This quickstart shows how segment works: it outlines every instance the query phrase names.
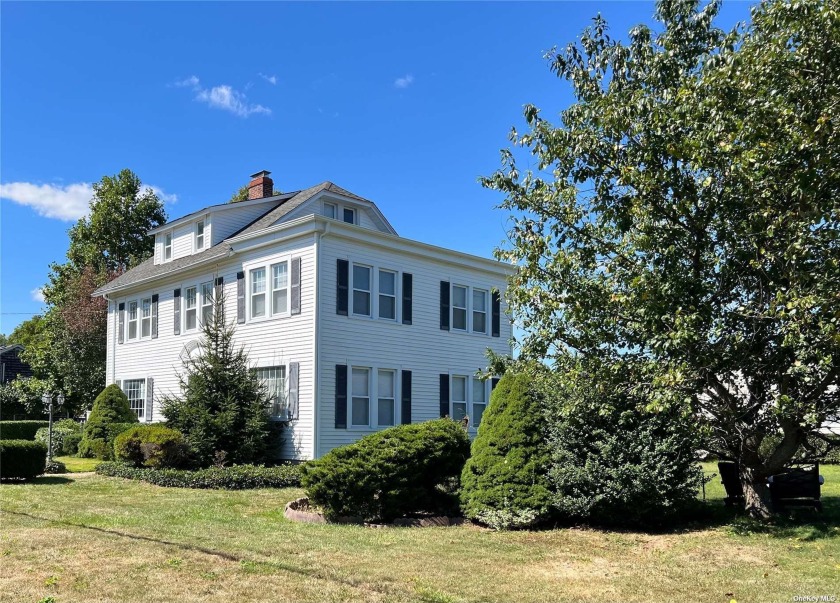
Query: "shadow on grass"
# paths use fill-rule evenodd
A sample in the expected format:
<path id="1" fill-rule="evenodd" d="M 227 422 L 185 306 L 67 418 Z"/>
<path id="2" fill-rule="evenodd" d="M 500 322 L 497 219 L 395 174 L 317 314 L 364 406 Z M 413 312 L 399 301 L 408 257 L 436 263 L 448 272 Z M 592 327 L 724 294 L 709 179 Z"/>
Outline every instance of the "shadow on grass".
<path id="1" fill-rule="evenodd" d="M 69 477 L 54 475 L 50 475 L 48 476 L 42 476 L 31 479 L 15 479 L 3 478 L 0 482 L 5 485 L 54 485 L 67 484 L 75 482 L 75 479 Z"/>

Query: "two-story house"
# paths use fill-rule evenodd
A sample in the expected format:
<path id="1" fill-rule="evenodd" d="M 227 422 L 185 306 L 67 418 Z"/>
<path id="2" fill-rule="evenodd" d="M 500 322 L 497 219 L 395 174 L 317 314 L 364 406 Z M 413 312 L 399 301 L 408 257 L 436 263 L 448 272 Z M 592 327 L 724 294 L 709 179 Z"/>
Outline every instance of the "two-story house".
<path id="1" fill-rule="evenodd" d="M 489 400 L 492 382 L 476 379 L 476 372 L 486 365 L 486 349 L 509 355 L 511 331 L 502 300 L 510 265 L 399 237 L 376 204 L 328 182 L 303 190 L 275 195 L 269 171 L 253 175 L 247 201 L 215 205 L 172 221 L 149 232 L 155 237 L 154 256 L 96 291 L 108 300 L 107 382 L 121 386 L 141 421 L 160 421 L 159 402 L 163 396 L 180 394 L 178 376 L 186 356 L 200 352 L 201 322 L 212 310 L 215 296 L 223 295 L 226 321 L 236 323 L 235 340 L 245 346 L 251 364 L 272 395 L 271 415 L 287 423 L 283 456 L 290 459 L 311 459 L 378 429 L 443 416 L 470 417 L 470 429 L 474 431 Z"/>

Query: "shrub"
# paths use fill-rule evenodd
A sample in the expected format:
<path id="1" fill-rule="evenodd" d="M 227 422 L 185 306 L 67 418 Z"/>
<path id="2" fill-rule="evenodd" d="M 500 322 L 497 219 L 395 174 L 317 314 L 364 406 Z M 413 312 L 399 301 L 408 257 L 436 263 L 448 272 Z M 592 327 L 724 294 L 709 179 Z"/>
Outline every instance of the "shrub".
<path id="1" fill-rule="evenodd" d="M 60 455 L 63 451 L 65 438 L 69 435 L 74 435 L 78 434 L 81 439 L 82 428 L 81 425 L 72 419 L 63 419 L 53 423 L 52 446 L 52 456 Z M 47 445 L 49 438 L 49 427 L 41 427 L 36 433 L 34 439 Z"/>
<path id="2" fill-rule="evenodd" d="M 159 424 L 157 425 L 142 425 L 133 427 L 123 432 L 114 439 L 114 458 L 118 461 L 126 462 L 136 467 L 167 468 L 174 468 L 180 466 L 185 462 L 188 450 L 182 434 L 178 431 Z"/>
<path id="3" fill-rule="evenodd" d="M 105 462 L 97 465 L 96 472 L 101 475 L 144 481 L 158 486 L 200 489 L 219 489 L 236 490 L 243 489 L 299 487 L 301 482 L 301 465 L 283 465 L 272 467 L 249 465 L 236 465 L 228 467 L 213 467 L 191 471 L 189 470 L 138 468 L 123 463 Z"/>
<path id="4" fill-rule="evenodd" d="M 448 419 L 441 419 L 418 424 L 396 426 L 364 437 L 352 444 L 334 449 L 319 460 L 307 463 L 304 467 L 302 481 L 312 502 L 322 507 L 328 517 L 353 516 L 369 520 L 389 520 L 402 516 L 420 512 L 449 512 L 457 506 L 456 492 L 460 475 L 469 453 L 469 439 L 460 424 Z"/>
<path id="5" fill-rule="evenodd" d="M 64 455 L 69 456 L 73 456 L 77 454 L 80 442 L 82 438 L 82 432 L 77 433 L 66 433 L 63 440 L 61 452 Z"/>
<path id="6" fill-rule="evenodd" d="M 113 384 L 106 387 L 95 399 L 92 410 L 84 429 L 84 434 L 79 446 L 79 456 L 110 460 L 113 456 L 113 439 L 125 429 L 121 429 L 115 432 L 115 425 L 129 423 L 137 424 L 138 420 L 135 412 L 131 410 L 127 397 L 117 385 Z"/>
<path id="7" fill-rule="evenodd" d="M 44 471 L 45 474 L 62 474 L 67 473 L 66 465 L 59 461 L 51 460 L 53 461 L 47 461 Z"/>
<path id="8" fill-rule="evenodd" d="M 21 421 L 0 421 L 0 439 L 11 440 L 34 440 L 38 429 L 48 426 L 48 421 L 30 420 L 23 420 Z"/>
<path id="9" fill-rule="evenodd" d="M 645 400 L 639 400 L 630 387 L 645 380 L 645 376 L 628 367 L 613 365 L 583 371 L 578 367 L 558 375 L 554 404 L 549 409 L 551 463 L 548 479 L 554 493 L 554 506 L 564 516 L 571 519 L 623 526 L 657 526 L 673 521 L 694 503 L 702 480 L 702 471 L 693 454 L 698 446 L 696 427 L 676 403 L 663 406 L 658 412 L 647 410 Z"/>
<path id="10" fill-rule="evenodd" d="M 14 478 L 31 479 L 44 472 L 46 461 L 47 449 L 44 444 L 32 441 L 31 440 L 0 440 L 0 478 L 5 479 Z"/>
<path id="11" fill-rule="evenodd" d="M 508 373 L 501 379 L 491 395 L 490 405 L 483 414 L 477 436 L 472 444 L 471 455 L 464 468 L 461 479 L 461 503 L 465 516 L 481 521 L 497 529 L 529 526 L 548 516 L 551 498 L 547 480 L 548 458 L 544 425 L 537 395 L 530 386 L 532 379 L 525 373 Z"/>

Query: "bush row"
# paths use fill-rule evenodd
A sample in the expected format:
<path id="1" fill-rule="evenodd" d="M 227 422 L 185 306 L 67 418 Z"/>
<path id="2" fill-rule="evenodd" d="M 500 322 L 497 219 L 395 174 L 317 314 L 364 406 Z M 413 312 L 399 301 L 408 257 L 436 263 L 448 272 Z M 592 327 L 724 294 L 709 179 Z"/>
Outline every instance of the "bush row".
<path id="1" fill-rule="evenodd" d="M 82 425 L 72 419 L 63 419 L 53 423 L 52 444 L 52 456 L 58 456 L 63 454 L 70 455 L 75 455 L 78 450 L 78 445 L 81 439 L 82 433 Z M 40 442 L 47 445 L 49 440 L 49 427 L 42 427 L 37 430 L 34 439 L 36 442 Z"/>
<path id="2" fill-rule="evenodd" d="M 236 490 L 245 489 L 299 487 L 301 482 L 301 465 L 283 465 L 272 467 L 249 465 L 236 465 L 228 467 L 212 467 L 204 469 L 191 470 L 137 468 L 124 463 L 104 462 L 97 466 L 96 473 L 106 476 L 144 481 L 156 485 L 168 487 L 178 487 L 198 489 L 215 489 Z"/>
<path id="3" fill-rule="evenodd" d="M 23 420 L 19 421 L 0 421 L 0 439 L 7 440 L 34 440 L 37 431 L 41 428 L 48 427 L 48 421 L 34 420 Z"/>
<path id="4" fill-rule="evenodd" d="M 132 423 L 108 423 L 98 428 L 96 433 L 105 433 L 105 438 L 89 438 L 84 433 L 78 445 L 78 456 L 86 458 L 93 458 L 105 460 L 114 460 L 114 440 L 122 433 L 137 426 L 136 422 Z"/>
<path id="5" fill-rule="evenodd" d="M 31 479 L 45 472 L 47 448 L 44 444 L 28 440 L 16 439 L 14 440 L 0 440 L 0 478 L 5 479 L 15 478 L 22 479 Z"/>

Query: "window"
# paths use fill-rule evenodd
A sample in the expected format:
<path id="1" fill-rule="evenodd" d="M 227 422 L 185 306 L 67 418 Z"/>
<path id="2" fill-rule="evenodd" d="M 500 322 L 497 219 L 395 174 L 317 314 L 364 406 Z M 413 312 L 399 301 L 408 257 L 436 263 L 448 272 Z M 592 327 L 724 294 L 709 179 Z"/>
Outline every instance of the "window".
<path id="1" fill-rule="evenodd" d="M 145 403 L 145 389 L 146 383 L 145 379 L 123 380 L 123 390 L 127 397 L 131 409 L 136 412 L 138 418 L 142 419 L 144 417 Z"/>
<path id="2" fill-rule="evenodd" d="M 151 337 L 151 298 L 146 298 L 141 300 L 141 338 Z"/>
<path id="3" fill-rule="evenodd" d="M 164 261 L 172 260 L 172 233 L 170 232 L 164 235 Z"/>
<path id="4" fill-rule="evenodd" d="M 185 330 L 192 330 L 197 328 L 197 288 L 193 286 L 185 289 L 185 294 L 184 298 L 185 302 Z"/>
<path id="5" fill-rule="evenodd" d="M 483 413 L 486 408 L 486 390 L 485 383 L 479 379 L 474 377 L 472 380 L 472 408 L 471 423 L 474 428 L 477 428 L 480 424 Z"/>
<path id="6" fill-rule="evenodd" d="M 467 415 L 467 377 L 463 376 L 452 376 L 451 396 L 452 400 L 452 416 L 453 420 L 459 421 Z"/>
<path id="7" fill-rule="evenodd" d="M 265 291 L 266 293 L 266 272 L 265 268 L 258 268 L 250 271 L 251 287 L 251 317 L 253 318 L 265 316 L 266 306 Z"/>
<path id="8" fill-rule="evenodd" d="M 391 370 L 379 370 L 377 376 L 377 426 L 393 426 L 395 422 L 395 371 Z"/>
<path id="9" fill-rule="evenodd" d="M 455 285 L 452 286 L 452 329 L 466 331 L 467 329 L 467 287 Z"/>
<path id="10" fill-rule="evenodd" d="M 289 296 L 288 285 L 288 264 L 286 261 L 272 265 L 272 314 L 279 314 L 288 312 L 288 300 Z"/>
<path id="11" fill-rule="evenodd" d="M 201 317 L 202 325 L 209 324 L 212 319 L 214 310 L 213 305 L 213 282 L 201 283 Z"/>
<path id="12" fill-rule="evenodd" d="M 343 208 L 343 221 L 351 224 L 355 224 L 355 210 L 351 208 Z"/>
<path id="13" fill-rule="evenodd" d="M 131 340 L 138 338 L 138 306 L 137 301 L 132 301 L 128 303 L 128 332 L 127 339 Z"/>
<path id="14" fill-rule="evenodd" d="M 379 317 L 385 319 L 396 320 L 396 273 L 385 270 L 379 270 Z"/>
<path id="15" fill-rule="evenodd" d="M 256 370 L 256 376 L 266 389 L 269 396 L 269 411 L 271 416 L 275 418 L 287 418 L 286 395 L 286 366 L 276 366 L 274 367 L 260 368 Z"/>
<path id="16" fill-rule="evenodd" d="M 335 204 L 329 203 L 324 203 L 324 216 L 329 218 L 336 219 L 336 211 L 337 209 Z"/>
<path id="17" fill-rule="evenodd" d="M 351 424 L 354 426 L 368 426 L 370 423 L 369 413 L 370 405 L 370 386 L 369 382 L 370 370 L 366 368 L 352 368 L 351 393 Z"/>
<path id="18" fill-rule="evenodd" d="M 472 295 L 472 328 L 473 332 L 482 333 L 486 333 L 487 319 L 487 291 L 474 289 Z"/>
<path id="19" fill-rule="evenodd" d="M 201 220 L 196 223 L 195 240 L 195 244 L 196 250 L 200 250 L 204 248 L 205 242 L 205 221 Z"/>
<path id="20" fill-rule="evenodd" d="M 371 316 L 371 268 L 353 264 L 353 314 L 367 316 Z"/>

